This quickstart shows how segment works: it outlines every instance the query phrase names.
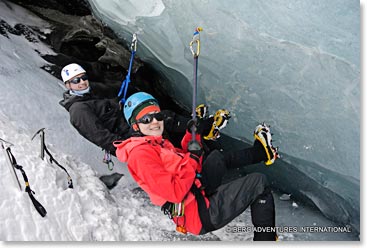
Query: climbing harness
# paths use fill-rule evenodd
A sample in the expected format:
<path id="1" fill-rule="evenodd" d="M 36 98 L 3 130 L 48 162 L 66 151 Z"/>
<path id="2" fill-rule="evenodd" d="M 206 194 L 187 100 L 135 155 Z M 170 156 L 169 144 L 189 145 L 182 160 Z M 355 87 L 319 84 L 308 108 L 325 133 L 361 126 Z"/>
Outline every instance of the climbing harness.
<path id="1" fill-rule="evenodd" d="M 42 217 L 46 216 L 47 212 L 45 208 L 37 201 L 33 195 L 35 192 L 30 188 L 30 184 L 29 183 L 28 178 L 22 166 L 18 164 L 13 154 L 12 154 L 10 146 L 13 146 L 12 145 L 12 144 L 2 139 L 0 139 L 1 143 L 1 146 L 4 151 L 6 155 L 6 157 L 11 167 L 13 168 L 11 173 L 15 175 L 17 182 L 19 186 L 20 190 L 22 190 L 19 180 L 14 169 L 14 168 L 20 170 L 22 174 L 25 184 L 25 192 L 27 192 L 34 206 L 37 211 Z M 11 145 L 7 147 L 6 148 L 5 143 L 9 144 Z"/>
<path id="2" fill-rule="evenodd" d="M 161 208 L 164 214 L 168 216 L 170 219 L 178 218 L 176 220 L 176 231 L 180 232 L 187 235 L 187 231 L 185 226 L 186 220 L 184 210 L 184 200 L 180 203 L 176 203 L 166 202 Z M 199 189 L 194 182 L 191 188 L 190 192 L 194 195 L 198 205 L 199 218 L 200 218 L 202 225 L 205 231 L 208 232 L 215 230 L 215 228 L 211 222 L 210 219 L 209 211 L 206 205 L 205 198 L 202 194 L 200 189 Z M 198 179 L 202 176 L 199 174 L 196 175 Z M 180 219 L 182 221 L 180 224 Z"/>
<path id="3" fill-rule="evenodd" d="M 166 216 L 167 214 L 170 219 L 176 219 L 176 231 L 181 232 L 179 233 L 187 234 L 187 231 L 185 227 L 186 221 L 185 215 L 184 212 L 185 207 L 184 204 L 184 199 L 183 201 L 179 203 L 175 203 L 167 202 L 161 207 L 161 209 L 164 213 Z M 180 220 L 183 220 L 181 224 L 180 225 Z"/>
<path id="4" fill-rule="evenodd" d="M 123 96 L 120 101 L 121 106 L 123 106 L 126 100 L 126 96 L 129 83 L 130 83 L 130 79 L 131 71 L 135 54 L 137 49 L 137 36 L 135 32 L 133 35 L 133 36 L 130 49 L 131 49 L 131 55 L 129 67 L 128 72 L 125 79 L 122 83 L 122 84 L 118 95 L 119 99 L 124 91 Z"/>
<path id="5" fill-rule="evenodd" d="M 194 67 L 193 84 L 193 88 L 192 109 L 192 117 L 196 122 L 196 117 L 194 113 L 196 113 L 196 109 L 197 89 L 197 82 L 198 62 L 198 58 L 200 54 L 200 33 L 203 29 L 201 27 L 197 27 L 194 33 L 191 41 L 189 45 L 190 47 L 191 52 L 194 58 Z M 192 140 L 195 140 L 195 131 L 194 124 L 191 130 L 192 134 Z"/>
<path id="6" fill-rule="evenodd" d="M 106 150 L 105 151 L 104 157 L 103 159 L 103 163 L 107 164 L 108 169 L 111 171 L 112 171 L 114 166 L 114 162 L 112 161 L 110 152 Z"/>
<path id="7" fill-rule="evenodd" d="M 40 136 L 41 144 L 40 157 L 43 161 L 44 160 L 45 152 L 49 157 L 49 161 L 52 165 L 53 162 L 63 170 L 64 170 L 67 175 L 68 183 L 68 188 L 73 188 L 73 184 L 72 179 L 67 170 L 55 159 L 54 158 L 47 148 L 46 144 L 45 143 L 45 128 L 41 128 L 35 133 L 31 139 L 32 141 L 36 136 L 38 133 Z"/>

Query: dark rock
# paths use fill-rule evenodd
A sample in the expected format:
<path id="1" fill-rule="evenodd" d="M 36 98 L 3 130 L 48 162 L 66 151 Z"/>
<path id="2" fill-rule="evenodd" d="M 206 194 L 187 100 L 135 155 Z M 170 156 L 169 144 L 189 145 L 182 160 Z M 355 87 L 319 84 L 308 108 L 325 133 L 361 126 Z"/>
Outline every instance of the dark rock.
<path id="1" fill-rule="evenodd" d="M 129 49 L 130 45 L 130 41 L 124 41 L 115 35 L 115 33 L 107 26 L 91 15 L 90 6 L 86 0 L 69 1 L 53 0 L 11 0 L 16 3 L 26 8 L 51 24 L 52 33 L 43 33 L 35 27 L 28 27 L 22 24 L 17 24 L 17 28 L 12 28 L 6 23 L 0 23 L 0 33 L 7 38 L 9 33 L 23 34 L 30 42 L 37 42 L 37 37 L 48 45 L 55 51 L 56 55 L 40 55 L 47 61 L 53 64 L 42 67 L 48 72 L 61 80 L 60 72 L 63 67 L 70 63 L 78 63 L 86 69 L 93 92 L 103 97 L 116 97 L 120 89 L 121 85 L 127 74 L 130 61 L 131 53 Z M 151 66 L 142 62 L 136 54 L 130 78 L 131 80 L 128 91 L 128 95 L 138 91 L 145 91 L 154 95 L 159 101 L 163 108 L 168 108 L 182 114 L 188 114 L 188 112 L 179 107 L 175 102 L 165 91 L 162 82 L 169 84 L 167 79 L 165 78 Z"/>
<path id="2" fill-rule="evenodd" d="M 118 173 L 114 173 L 110 175 L 105 175 L 100 177 L 100 180 L 106 185 L 108 189 L 113 189 L 118 183 L 118 181 L 125 175 Z"/>
<path id="3" fill-rule="evenodd" d="M 12 3 L 13 2 L 24 7 L 28 9 L 33 7 L 35 6 L 43 8 L 51 8 L 57 10 L 62 13 L 72 15 L 82 16 L 91 14 L 90 7 L 90 6 L 87 0 L 12 0 Z"/>

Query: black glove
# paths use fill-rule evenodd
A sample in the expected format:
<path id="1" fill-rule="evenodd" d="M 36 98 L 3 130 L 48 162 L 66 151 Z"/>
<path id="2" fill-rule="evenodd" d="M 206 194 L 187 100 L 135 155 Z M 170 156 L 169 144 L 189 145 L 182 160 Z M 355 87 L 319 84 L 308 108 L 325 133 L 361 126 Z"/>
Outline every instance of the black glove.
<path id="1" fill-rule="evenodd" d="M 191 133 L 192 132 L 192 128 L 194 128 L 195 132 L 197 132 L 197 126 L 198 122 L 197 124 L 197 119 L 190 119 L 187 123 L 187 131 Z"/>
<path id="2" fill-rule="evenodd" d="M 205 119 L 190 119 L 187 123 L 187 131 L 192 132 L 192 128 L 194 127 L 197 134 L 203 135 L 207 135 L 210 131 L 213 121 L 213 117 Z"/>
<path id="3" fill-rule="evenodd" d="M 203 151 L 203 150 L 201 146 L 198 141 L 194 140 L 192 141 L 190 141 L 188 145 L 188 151 L 191 153 L 190 157 L 194 159 L 198 162 L 199 162 L 201 155 L 202 157 Z"/>

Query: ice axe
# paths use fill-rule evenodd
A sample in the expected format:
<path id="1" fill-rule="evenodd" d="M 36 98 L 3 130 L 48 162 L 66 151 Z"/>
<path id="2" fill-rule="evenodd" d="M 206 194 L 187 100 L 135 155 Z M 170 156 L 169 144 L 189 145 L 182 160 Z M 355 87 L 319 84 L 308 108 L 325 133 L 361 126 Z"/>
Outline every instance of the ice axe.
<path id="1" fill-rule="evenodd" d="M 35 135 L 40 134 L 41 145 L 40 152 L 40 157 L 43 161 L 44 159 L 45 145 L 45 141 L 44 132 L 45 128 L 42 128 L 40 129 L 32 136 L 31 140 L 33 141 L 33 139 L 37 136 Z"/>

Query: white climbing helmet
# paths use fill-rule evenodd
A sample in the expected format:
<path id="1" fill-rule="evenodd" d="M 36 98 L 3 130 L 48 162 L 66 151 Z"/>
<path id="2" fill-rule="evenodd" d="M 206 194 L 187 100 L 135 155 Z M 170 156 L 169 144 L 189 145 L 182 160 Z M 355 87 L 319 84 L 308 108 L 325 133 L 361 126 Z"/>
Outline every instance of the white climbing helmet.
<path id="1" fill-rule="evenodd" d="M 70 79 L 76 76 L 77 75 L 84 73 L 86 73 L 86 71 L 79 65 L 75 63 L 73 63 L 68 65 L 67 65 L 62 69 L 61 74 L 62 79 L 65 84 L 69 79 Z"/>

